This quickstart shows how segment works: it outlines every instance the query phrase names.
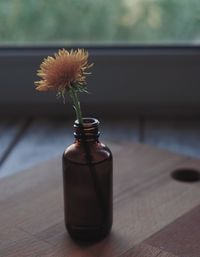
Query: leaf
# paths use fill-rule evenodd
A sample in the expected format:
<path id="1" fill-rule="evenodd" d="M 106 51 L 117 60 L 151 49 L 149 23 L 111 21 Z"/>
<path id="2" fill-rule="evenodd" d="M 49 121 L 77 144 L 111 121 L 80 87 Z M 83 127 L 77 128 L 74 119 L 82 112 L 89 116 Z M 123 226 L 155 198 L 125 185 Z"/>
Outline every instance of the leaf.
<path id="1" fill-rule="evenodd" d="M 77 106 L 73 105 L 74 110 L 77 111 L 76 107 Z"/>
<path id="2" fill-rule="evenodd" d="M 86 85 L 74 84 L 72 86 L 75 91 L 81 93 L 89 93 L 87 90 L 87 86 Z"/>
<path id="3" fill-rule="evenodd" d="M 82 92 L 90 94 L 92 93 L 87 90 L 87 89 L 83 89 Z"/>
<path id="4" fill-rule="evenodd" d="M 59 99 L 61 97 L 61 93 L 59 91 L 56 93 L 56 97 Z"/>

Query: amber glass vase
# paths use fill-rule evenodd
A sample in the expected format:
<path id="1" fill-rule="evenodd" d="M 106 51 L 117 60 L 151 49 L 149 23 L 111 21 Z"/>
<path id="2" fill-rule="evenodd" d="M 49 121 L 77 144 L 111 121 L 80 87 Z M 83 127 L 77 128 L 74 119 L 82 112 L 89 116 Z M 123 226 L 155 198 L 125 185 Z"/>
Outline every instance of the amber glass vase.
<path id="1" fill-rule="evenodd" d="M 103 144 L 99 141 L 99 120 L 92 118 L 83 118 L 83 125 L 81 125 L 75 120 L 74 129 L 75 142 L 64 151 L 63 158 L 63 171 L 64 193 L 64 200 L 65 222 L 67 229 L 72 238 L 79 240 L 86 240 L 91 241 L 103 238 L 110 231 L 112 224 L 113 200 L 113 187 L 112 185 L 113 175 L 112 154 L 108 147 Z"/>

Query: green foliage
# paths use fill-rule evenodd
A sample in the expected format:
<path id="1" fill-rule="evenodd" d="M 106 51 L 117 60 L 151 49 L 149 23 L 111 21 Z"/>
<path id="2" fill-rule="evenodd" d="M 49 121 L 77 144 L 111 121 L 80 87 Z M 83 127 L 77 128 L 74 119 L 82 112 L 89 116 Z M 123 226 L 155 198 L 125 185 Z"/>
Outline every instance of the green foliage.
<path id="1" fill-rule="evenodd" d="M 161 43 L 188 42 L 198 43 L 200 38 L 200 0 L 109 0 L 44 0 L 0 0 L 0 44 L 4 44 L 8 43 L 15 44 L 29 44 L 62 43 L 66 44 L 74 42 L 78 43 L 82 42 L 87 43 L 130 43 Z"/>

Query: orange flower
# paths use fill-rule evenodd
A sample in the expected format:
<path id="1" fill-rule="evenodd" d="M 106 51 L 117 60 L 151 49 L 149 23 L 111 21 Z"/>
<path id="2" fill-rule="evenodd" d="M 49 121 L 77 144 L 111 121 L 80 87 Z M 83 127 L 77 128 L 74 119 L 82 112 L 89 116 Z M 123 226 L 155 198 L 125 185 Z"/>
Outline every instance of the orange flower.
<path id="1" fill-rule="evenodd" d="M 75 51 L 71 50 L 70 52 L 64 49 L 58 51 L 53 57 L 49 57 L 45 58 L 40 67 L 37 74 L 42 80 L 35 82 L 36 90 L 41 91 L 56 90 L 60 92 L 64 91 L 69 90 L 70 86 L 77 85 L 82 86 L 86 86 L 86 75 L 89 73 L 85 72 L 93 65 L 88 65 L 88 52 L 82 49 L 75 50 Z"/>

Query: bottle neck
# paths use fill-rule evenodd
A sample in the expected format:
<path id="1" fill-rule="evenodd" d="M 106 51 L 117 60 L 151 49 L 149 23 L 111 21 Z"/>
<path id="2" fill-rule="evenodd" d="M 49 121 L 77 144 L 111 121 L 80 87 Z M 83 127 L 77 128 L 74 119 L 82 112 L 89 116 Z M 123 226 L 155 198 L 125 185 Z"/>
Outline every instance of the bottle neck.
<path id="1" fill-rule="evenodd" d="M 83 124 L 79 124 L 78 120 L 75 121 L 74 126 L 74 136 L 76 140 L 81 141 L 98 141 L 98 139 L 100 134 L 99 129 L 99 122 L 97 119 L 93 118 L 83 118 Z"/>

